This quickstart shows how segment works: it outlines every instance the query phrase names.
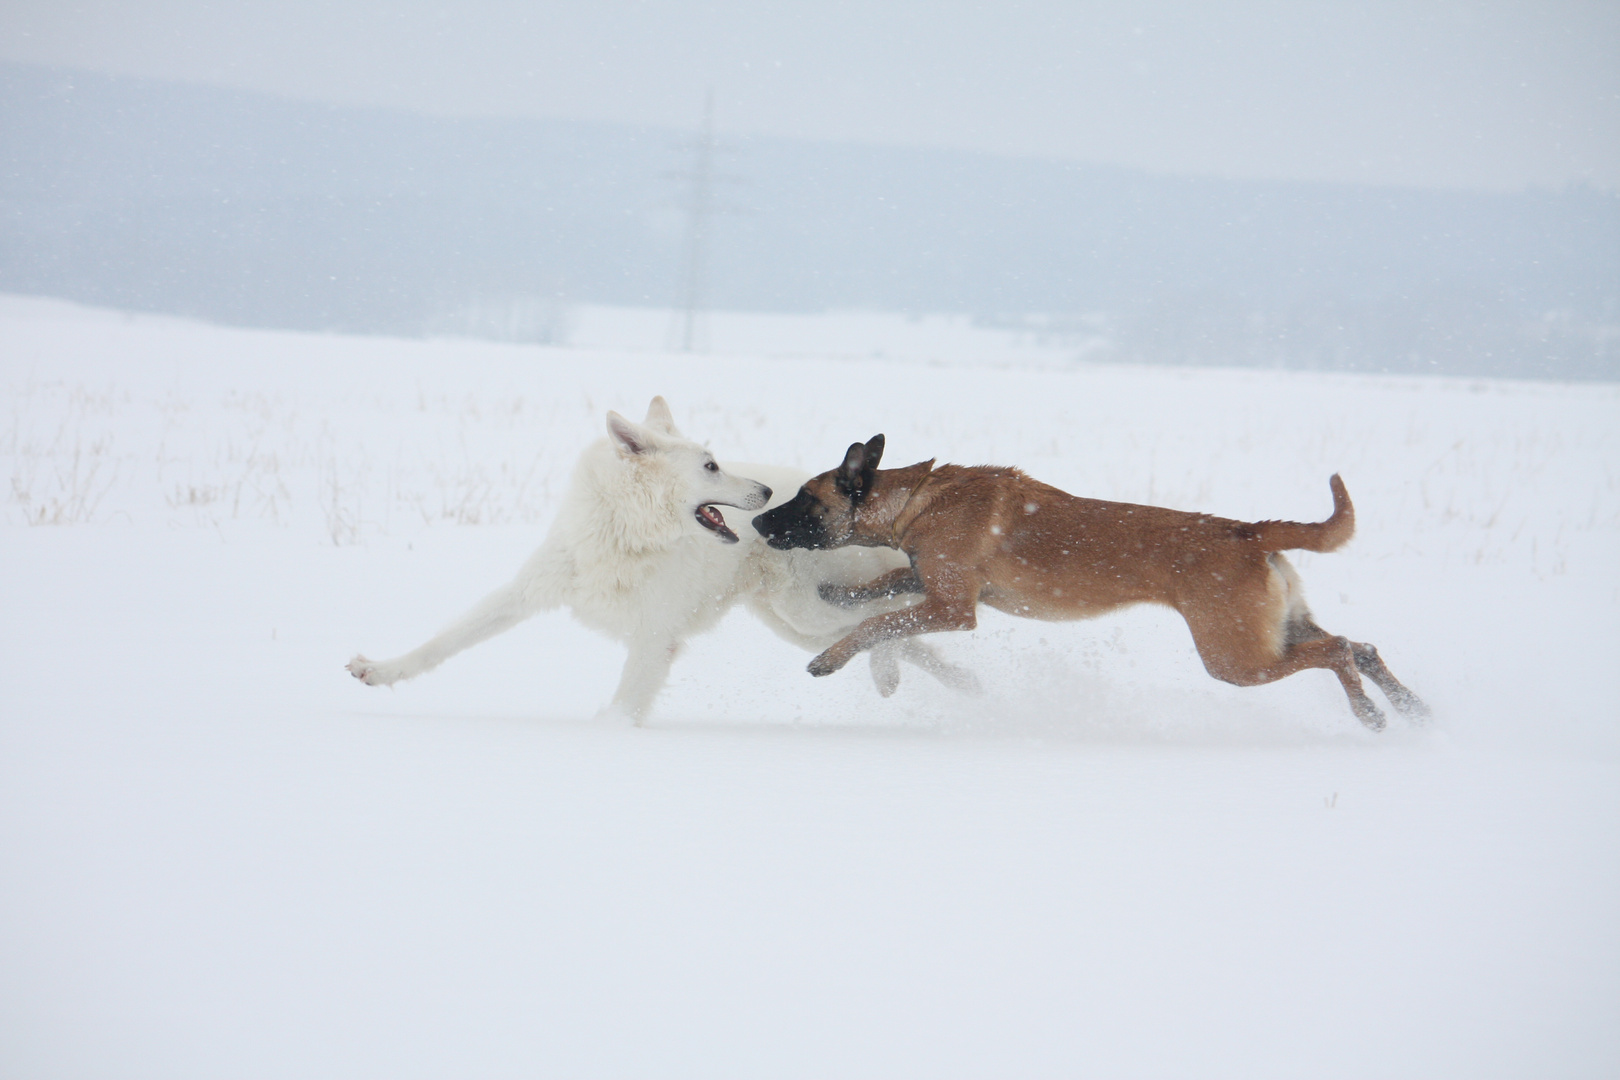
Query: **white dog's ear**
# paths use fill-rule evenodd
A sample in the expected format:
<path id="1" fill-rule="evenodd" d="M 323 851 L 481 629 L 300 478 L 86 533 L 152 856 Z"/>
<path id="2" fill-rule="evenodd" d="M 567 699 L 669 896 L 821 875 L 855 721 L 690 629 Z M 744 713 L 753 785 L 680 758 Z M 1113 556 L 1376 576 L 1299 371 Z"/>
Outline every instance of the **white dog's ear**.
<path id="1" fill-rule="evenodd" d="M 662 396 L 655 396 L 651 401 L 643 424 L 648 427 L 659 429 L 670 435 L 678 435 L 670 408 Z"/>
<path id="2" fill-rule="evenodd" d="M 609 434 L 621 452 L 628 455 L 636 455 L 644 453 L 652 447 L 652 433 L 644 428 L 629 421 L 614 411 L 609 411 L 607 415 L 607 427 Z"/>

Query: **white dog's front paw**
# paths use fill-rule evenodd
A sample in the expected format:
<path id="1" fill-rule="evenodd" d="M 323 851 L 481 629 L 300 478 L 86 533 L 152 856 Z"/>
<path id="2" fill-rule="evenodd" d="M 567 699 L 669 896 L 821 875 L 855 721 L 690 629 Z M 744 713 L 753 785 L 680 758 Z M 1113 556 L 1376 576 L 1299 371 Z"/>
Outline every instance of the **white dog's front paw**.
<path id="1" fill-rule="evenodd" d="M 391 685 L 399 679 L 400 675 L 396 665 L 368 660 L 362 655 L 357 655 L 348 663 L 347 668 L 350 674 L 368 685 Z"/>
<path id="2" fill-rule="evenodd" d="M 937 675 L 939 681 L 948 687 L 963 693 L 975 696 L 982 695 L 983 691 L 980 681 L 974 672 L 966 668 L 947 663 L 942 665 Z"/>
<path id="3" fill-rule="evenodd" d="M 869 662 L 873 680 L 881 696 L 886 698 L 892 696 L 898 688 L 900 681 L 900 670 L 895 650 L 891 647 L 880 646 L 869 653 Z"/>

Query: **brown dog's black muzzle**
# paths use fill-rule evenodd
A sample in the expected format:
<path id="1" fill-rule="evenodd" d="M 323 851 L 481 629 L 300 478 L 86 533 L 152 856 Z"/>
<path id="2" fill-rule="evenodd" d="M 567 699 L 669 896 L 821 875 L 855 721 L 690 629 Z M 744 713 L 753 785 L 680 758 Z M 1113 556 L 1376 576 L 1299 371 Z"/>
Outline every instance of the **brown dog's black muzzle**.
<path id="1" fill-rule="evenodd" d="M 819 549 L 826 546 L 827 538 L 825 529 L 819 517 L 811 509 L 814 499 L 801 489 L 794 499 L 776 508 L 756 516 L 752 521 L 754 528 L 763 536 L 770 547 L 781 550 L 800 548 L 807 549 Z"/>

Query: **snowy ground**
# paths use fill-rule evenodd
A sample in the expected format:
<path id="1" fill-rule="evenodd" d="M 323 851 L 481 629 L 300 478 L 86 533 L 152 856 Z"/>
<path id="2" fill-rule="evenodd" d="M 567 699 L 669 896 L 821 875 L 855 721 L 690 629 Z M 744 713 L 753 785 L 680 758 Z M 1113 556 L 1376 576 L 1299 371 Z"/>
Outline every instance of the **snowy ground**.
<path id="1" fill-rule="evenodd" d="M 850 318 L 714 327 L 754 353 L 681 358 L 626 347 L 544 348 L 237 331 L 14 298 L 0 305 L 0 824 L 0 1073 L 8 1077 L 849 1076 L 1599 1077 L 1620 1066 L 1620 387 L 1083 366 L 1002 341 L 929 332 L 867 351 L 795 345 L 859 339 Z M 1344 552 L 1297 557 L 1320 623 L 1379 646 L 1395 672 L 1437 707 L 1430 727 L 1365 733 L 1326 672 L 1241 691 L 1204 676 L 1180 622 L 1159 610 L 1059 626 L 986 615 L 977 632 L 937 640 L 989 686 L 986 698 L 961 699 L 910 670 L 896 698 L 878 699 L 860 665 L 824 681 L 741 611 L 684 655 L 647 731 L 595 724 L 623 654 L 559 614 L 543 617 L 391 692 L 362 687 L 341 670 L 349 655 L 407 649 L 513 570 L 543 534 L 575 457 L 610 408 L 638 414 L 654 392 L 723 457 L 829 468 L 849 441 L 885 432 L 890 465 L 925 458 L 1013 463 L 1072 492 L 1257 518 L 1326 516 L 1328 474 L 1341 471 L 1358 506 L 1359 536 Z"/>

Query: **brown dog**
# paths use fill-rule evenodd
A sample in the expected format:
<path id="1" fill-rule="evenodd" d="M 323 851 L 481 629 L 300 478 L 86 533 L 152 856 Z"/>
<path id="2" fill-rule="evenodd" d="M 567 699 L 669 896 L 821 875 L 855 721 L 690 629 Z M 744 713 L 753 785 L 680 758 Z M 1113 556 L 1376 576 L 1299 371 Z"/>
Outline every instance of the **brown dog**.
<path id="1" fill-rule="evenodd" d="M 1324 523 L 1240 522 L 1195 513 L 1074 497 L 1011 468 L 919 465 L 878 472 L 885 437 L 850 446 L 842 466 L 807 481 L 793 500 L 754 518 L 753 524 L 774 548 L 834 548 L 849 545 L 894 547 L 908 554 L 912 564 L 855 589 L 822 589 L 825 600 L 845 604 L 921 591 L 925 599 L 911 607 L 868 619 L 809 664 L 811 675 L 826 676 L 878 642 L 927 632 L 974 629 L 978 602 L 1015 615 L 1050 620 L 1086 619 L 1125 605 L 1148 602 L 1172 606 L 1185 618 L 1207 671 L 1220 680 L 1244 686 L 1271 682 L 1306 668 L 1326 668 L 1337 675 L 1359 720 L 1376 731 L 1385 726 L 1384 714 L 1363 690 L 1358 670 L 1372 680 L 1403 715 L 1427 716 L 1427 706 L 1389 673 L 1374 647 L 1329 634 L 1312 621 L 1297 574 L 1280 552 L 1295 549 L 1330 552 L 1344 544 L 1354 532 L 1354 510 L 1339 476 L 1330 479 L 1335 511 Z"/>

